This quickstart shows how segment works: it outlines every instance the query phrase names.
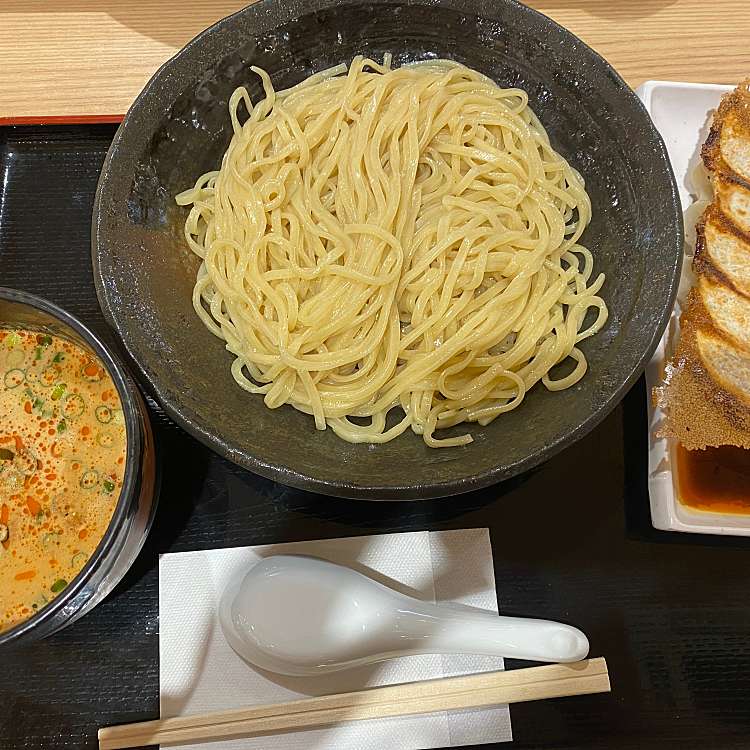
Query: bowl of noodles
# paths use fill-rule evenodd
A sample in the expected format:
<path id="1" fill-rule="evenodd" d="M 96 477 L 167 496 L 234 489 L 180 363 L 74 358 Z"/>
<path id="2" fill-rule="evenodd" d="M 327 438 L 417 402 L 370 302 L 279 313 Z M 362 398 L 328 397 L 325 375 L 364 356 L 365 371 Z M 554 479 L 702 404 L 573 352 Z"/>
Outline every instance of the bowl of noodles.
<path id="1" fill-rule="evenodd" d="M 92 249 L 99 302 L 151 391 L 172 418 L 213 449 L 241 466 L 282 483 L 338 496 L 389 499 L 438 497 L 476 489 L 532 468 L 593 428 L 621 399 L 645 367 L 671 311 L 681 260 L 681 218 L 675 183 L 662 141 L 636 96 L 604 60 L 556 23 L 516 2 L 389 0 L 365 4 L 327 0 L 297 5 L 265 0 L 223 20 L 196 38 L 156 73 L 129 111 L 105 160 L 94 210 Z"/>

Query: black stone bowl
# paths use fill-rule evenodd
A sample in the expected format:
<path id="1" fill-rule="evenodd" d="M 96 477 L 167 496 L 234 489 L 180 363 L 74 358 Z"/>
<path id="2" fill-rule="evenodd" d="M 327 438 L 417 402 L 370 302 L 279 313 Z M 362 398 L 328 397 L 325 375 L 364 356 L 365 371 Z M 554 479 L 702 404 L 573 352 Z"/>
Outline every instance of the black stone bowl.
<path id="1" fill-rule="evenodd" d="M 105 316 L 118 332 L 147 385 L 175 422 L 222 455 L 244 467 L 282 483 L 338 496 L 380 499 L 429 498 L 464 492 L 508 478 L 541 462 L 590 431 L 618 403 L 642 371 L 654 349 L 672 308 L 682 256 L 682 223 L 675 182 L 662 141 L 637 97 L 601 57 L 553 21 L 511 0 L 304 0 L 261 0 L 203 32 L 158 71 L 131 107 L 109 150 L 98 187 L 92 241 L 97 292 Z M 536 385 L 520 407 L 485 427 L 469 426 L 475 442 L 462 448 L 430 449 L 411 431 L 386 445 L 348 445 L 330 431 L 316 432 L 312 419 L 288 406 L 269 411 L 260 398 L 240 390 L 230 375 L 231 356 L 193 313 L 191 297 L 198 261 L 187 249 L 181 232 L 186 212 L 174 203 L 174 196 L 219 162 L 232 134 L 226 104 L 236 86 L 247 83 L 254 100 L 261 94 L 258 78 L 247 70 L 251 64 L 267 69 L 277 89 L 291 86 L 309 75 L 364 53 L 379 59 L 388 50 L 397 64 L 430 57 L 452 58 L 485 73 L 502 86 L 523 87 L 556 147 L 583 175 L 593 203 L 593 219 L 583 238 L 607 280 L 602 292 L 611 313 L 605 329 L 581 345 L 590 365 L 586 376 L 574 387 L 556 394 Z"/>

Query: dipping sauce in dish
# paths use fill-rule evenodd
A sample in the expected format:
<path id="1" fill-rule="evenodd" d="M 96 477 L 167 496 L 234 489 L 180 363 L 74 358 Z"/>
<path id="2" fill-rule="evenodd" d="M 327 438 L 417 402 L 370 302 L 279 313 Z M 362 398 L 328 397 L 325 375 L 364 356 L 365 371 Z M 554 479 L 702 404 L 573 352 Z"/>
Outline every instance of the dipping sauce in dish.
<path id="1" fill-rule="evenodd" d="M 33 331 L 0 329 L 0 602 L 0 632 L 28 618 L 59 594 L 78 574 L 103 537 L 113 514 L 123 484 L 126 449 L 126 432 L 118 392 L 103 366 L 92 354 L 68 340 Z"/>
<path id="2" fill-rule="evenodd" d="M 691 508 L 703 511 L 721 513 L 750 514 L 750 451 L 736 446 L 724 446 L 702 450 L 688 450 L 678 443 L 676 448 L 677 458 L 678 496 L 681 503 Z"/>

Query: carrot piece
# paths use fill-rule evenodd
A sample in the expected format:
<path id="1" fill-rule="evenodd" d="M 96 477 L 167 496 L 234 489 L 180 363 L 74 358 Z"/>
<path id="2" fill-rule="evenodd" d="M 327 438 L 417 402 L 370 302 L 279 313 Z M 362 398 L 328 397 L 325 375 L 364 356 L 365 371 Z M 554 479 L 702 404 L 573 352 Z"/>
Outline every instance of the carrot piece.
<path id="1" fill-rule="evenodd" d="M 9 519 L 9 507 L 4 502 L 0 508 L 0 523 L 7 526 Z M 7 539 L 1 543 L 4 549 L 8 549 L 10 543 L 9 539 Z"/>
<path id="2" fill-rule="evenodd" d="M 22 580 L 29 580 L 33 579 L 36 575 L 36 570 L 34 569 L 21 572 L 15 575 L 15 580 L 21 581 Z"/>
<path id="3" fill-rule="evenodd" d="M 26 414 L 31 414 L 32 412 L 32 405 L 30 401 L 26 401 L 24 404 L 24 410 Z"/>
<path id="4" fill-rule="evenodd" d="M 13 436 L 13 437 L 15 441 L 15 445 L 18 453 L 24 449 L 24 445 L 23 441 L 20 436 L 16 435 Z"/>
<path id="5" fill-rule="evenodd" d="M 78 535 L 79 539 L 84 540 L 88 535 L 88 530 L 84 528 L 80 530 Z"/>
<path id="6" fill-rule="evenodd" d="M 27 506 L 32 516 L 36 516 L 41 512 L 42 508 L 41 504 L 37 500 L 30 496 L 27 496 L 26 501 Z"/>
<path id="7" fill-rule="evenodd" d="M 85 375 L 92 377 L 99 373 L 99 369 L 95 363 L 90 362 L 85 365 L 84 370 L 83 369 Z"/>

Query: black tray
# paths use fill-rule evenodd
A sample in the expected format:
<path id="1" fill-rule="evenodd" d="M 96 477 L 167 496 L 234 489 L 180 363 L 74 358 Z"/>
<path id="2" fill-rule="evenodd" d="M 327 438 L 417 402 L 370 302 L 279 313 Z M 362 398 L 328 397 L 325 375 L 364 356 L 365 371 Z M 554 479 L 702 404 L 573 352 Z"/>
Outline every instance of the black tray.
<path id="1" fill-rule="evenodd" d="M 613 687 L 612 694 L 515 705 L 511 710 L 515 748 L 749 748 L 750 736 L 750 540 L 659 533 L 651 529 L 646 484 L 645 388 L 642 379 L 622 404 L 594 432 L 541 467 L 517 479 L 474 494 L 428 502 L 382 503 L 333 499 L 283 487 L 253 475 L 217 457 L 168 421 L 154 404 L 150 403 L 163 474 L 160 507 L 147 545 L 129 574 L 108 599 L 75 625 L 47 640 L 3 656 L 0 665 L 0 748 L 95 748 L 97 727 L 158 717 L 158 553 L 410 530 L 479 527 L 491 529 L 499 603 L 504 613 L 567 620 L 581 627 L 591 637 L 591 654 L 607 656 Z M 114 131 L 112 126 L 0 128 L 0 284 L 32 291 L 61 304 L 115 344 L 100 315 L 92 283 L 89 247 L 90 214 L 99 170 Z"/>

